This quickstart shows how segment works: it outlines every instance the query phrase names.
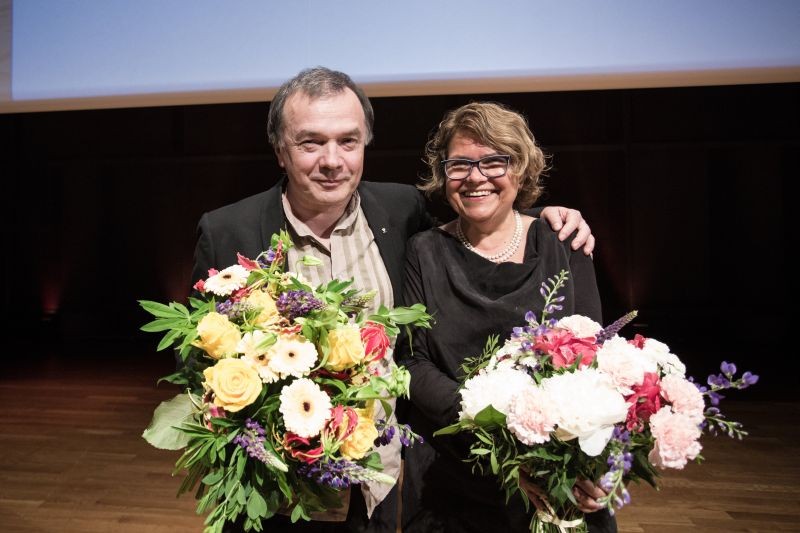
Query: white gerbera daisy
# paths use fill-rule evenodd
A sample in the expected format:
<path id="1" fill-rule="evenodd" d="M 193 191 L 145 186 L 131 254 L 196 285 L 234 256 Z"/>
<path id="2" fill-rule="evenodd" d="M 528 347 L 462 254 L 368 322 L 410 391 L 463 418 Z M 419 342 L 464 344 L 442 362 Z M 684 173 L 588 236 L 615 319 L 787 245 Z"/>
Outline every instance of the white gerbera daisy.
<path id="1" fill-rule="evenodd" d="M 264 383 L 273 383 L 281 377 L 269 367 L 269 357 L 268 353 L 270 349 L 269 340 L 274 339 L 274 335 L 260 330 L 253 330 L 255 331 L 245 333 L 237 346 L 237 352 L 244 354 L 243 359 L 249 362 L 258 372 Z"/>
<path id="2" fill-rule="evenodd" d="M 211 292 L 219 296 L 228 296 L 233 292 L 245 286 L 247 279 L 249 275 L 249 271 L 240 265 L 233 265 L 208 278 L 205 282 L 204 287 L 206 291 Z"/>
<path id="3" fill-rule="evenodd" d="M 317 436 L 324 427 L 331 414 L 332 404 L 327 394 L 323 391 L 312 380 L 305 378 L 295 380 L 291 385 L 283 387 L 280 394 L 280 405 L 279 409 L 284 418 L 284 422 L 286 429 L 301 437 L 310 438 Z"/>
<path id="4" fill-rule="evenodd" d="M 268 351 L 269 368 L 274 372 L 284 378 L 288 376 L 301 377 L 307 374 L 314 366 L 318 357 L 318 353 L 314 345 L 301 336 L 297 335 L 280 336 L 278 340 Z"/>

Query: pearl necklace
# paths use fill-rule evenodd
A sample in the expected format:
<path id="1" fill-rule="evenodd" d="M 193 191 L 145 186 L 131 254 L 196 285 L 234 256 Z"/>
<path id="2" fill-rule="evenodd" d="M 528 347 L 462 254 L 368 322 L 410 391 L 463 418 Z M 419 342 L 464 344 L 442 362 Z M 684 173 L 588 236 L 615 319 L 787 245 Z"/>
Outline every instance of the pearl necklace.
<path id="1" fill-rule="evenodd" d="M 520 246 L 523 226 L 521 217 L 518 211 L 514 209 L 515 225 L 514 234 L 506 247 L 498 253 L 491 255 L 487 255 L 477 250 L 469 241 L 463 232 L 460 217 L 457 221 L 455 230 L 456 236 L 465 248 L 490 261 L 497 263 L 505 262 L 514 255 Z"/>

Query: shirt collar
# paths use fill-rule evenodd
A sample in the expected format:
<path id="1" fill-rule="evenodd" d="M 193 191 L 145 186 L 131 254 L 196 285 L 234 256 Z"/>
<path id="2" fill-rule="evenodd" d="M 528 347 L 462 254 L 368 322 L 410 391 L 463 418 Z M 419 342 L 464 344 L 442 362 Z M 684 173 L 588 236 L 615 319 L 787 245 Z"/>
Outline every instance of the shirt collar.
<path id="1" fill-rule="evenodd" d="M 333 232 L 350 229 L 355 225 L 360 207 L 360 198 L 358 191 L 354 191 L 349 201 L 343 214 L 336 223 Z M 298 237 L 305 238 L 317 238 L 307 225 L 295 216 L 293 212 L 284 187 L 281 197 L 283 207 L 286 219 Z"/>

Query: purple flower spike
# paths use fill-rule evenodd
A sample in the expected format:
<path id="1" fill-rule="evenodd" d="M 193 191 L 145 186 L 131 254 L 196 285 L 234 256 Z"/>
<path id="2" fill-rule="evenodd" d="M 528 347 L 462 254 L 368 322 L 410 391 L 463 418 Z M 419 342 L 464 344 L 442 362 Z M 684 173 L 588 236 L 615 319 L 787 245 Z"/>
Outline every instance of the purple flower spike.
<path id="1" fill-rule="evenodd" d="M 528 311 L 525 315 L 525 321 L 530 323 L 532 322 L 536 323 L 536 317 L 534 312 L 532 311 Z"/>
<path id="2" fill-rule="evenodd" d="M 632 311 L 617 320 L 597 334 L 596 339 L 598 344 L 602 344 L 606 341 L 614 337 L 622 328 L 638 316 L 638 311 Z"/>
<path id="3" fill-rule="evenodd" d="M 314 297 L 312 293 L 301 290 L 291 290 L 281 294 L 276 302 L 276 307 L 281 314 L 290 320 L 293 320 L 298 317 L 306 315 L 312 311 L 324 308 L 325 306 L 323 302 Z"/>
<path id="4" fill-rule="evenodd" d="M 734 363 L 730 363 L 723 361 L 720 367 L 720 368 L 725 375 L 730 376 L 736 373 L 737 369 L 735 364 Z"/>

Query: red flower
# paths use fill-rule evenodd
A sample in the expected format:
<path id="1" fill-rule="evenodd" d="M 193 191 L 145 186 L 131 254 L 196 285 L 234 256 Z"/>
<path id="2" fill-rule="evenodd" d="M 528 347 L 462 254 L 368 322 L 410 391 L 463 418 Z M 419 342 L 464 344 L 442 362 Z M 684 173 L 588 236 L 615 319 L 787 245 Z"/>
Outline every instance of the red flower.
<path id="1" fill-rule="evenodd" d="M 251 292 L 249 287 L 246 286 L 236 290 L 230 295 L 230 299 L 235 302 L 237 302 L 248 296 Z"/>
<path id="2" fill-rule="evenodd" d="M 365 362 L 371 362 L 378 361 L 385 357 L 387 351 L 390 345 L 390 341 L 382 324 L 372 322 L 368 322 L 360 329 L 361 339 L 365 349 Z"/>
<path id="3" fill-rule="evenodd" d="M 291 432 L 287 432 L 284 437 L 283 446 L 290 454 L 294 458 L 298 459 L 306 463 L 311 464 L 319 460 L 323 455 L 323 447 L 320 445 L 311 449 L 311 443 L 310 439 L 299 436 Z"/>
<path id="4" fill-rule="evenodd" d="M 657 412 L 661 407 L 661 390 L 659 378 L 657 373 L 646 373 L 642 384 L 633 387 L 633 393 L 626 400 L 630 405 L 626 421 L 626 426 L 628 430 L 633 430 L 641 427 L 643 423 L 649 421 L 651 415 Z"/>
<path id="5" fill-rule="evenodd" d="M 579 338 L 574 336 L 568 329 L 552 329 L 541 335 L 536 337 L 534 348 L 550 356 L 553 364 L 557 368 L 570 367 L 580 358 L 580 367 L 585 367 L 591 364 L 594 360 L 597 347 L 594 337 Z"/>
<path id="6" fill-rule="evenodd" d="M 255 261 L 248 258 L 237 252 L 237 260 L 238 264 L 249 271 L 260 269 L 260 265 Z"/>
<path id="7" fill-rule="evenodd" d="M 642 349 L 643 349 L 645 341 L 648 339 L 640 334 L 636 334 L 632 340 L 628 340 L 628 343 L 631 344 L 637 348 Z"/>
<path id="8" fill-rule="evenodd" d="M 200 279 L 194 284 L 193 288 L 199 292 L 205 292 L 204 280 Z"/>
<path id="9" fill-rule="evenodd" d="M 358 416 L 354 408 L 337 405 L 331 409 L 331 419 L 328 421 L 324 430 L 327 434 L 333 436 L 337 441 L 342 442 L 354 432 L 358 422 Z"/>

